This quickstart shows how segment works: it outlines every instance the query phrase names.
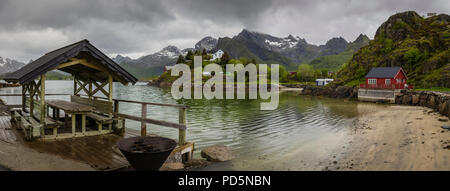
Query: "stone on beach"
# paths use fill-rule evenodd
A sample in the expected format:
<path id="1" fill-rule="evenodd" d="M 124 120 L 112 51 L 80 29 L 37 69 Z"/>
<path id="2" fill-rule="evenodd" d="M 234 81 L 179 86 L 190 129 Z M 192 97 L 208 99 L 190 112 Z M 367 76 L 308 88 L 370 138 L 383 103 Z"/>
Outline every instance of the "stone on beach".
<path id="1" fill-rule="evenodd" d="M 221 162 L 225 161 L 232 160 L 234 157 L 231 151 L 231 149 L 225 146 L 221 145 L 214 145 L 216 146 L 211 146 L 206 148 L 201 151 L 201 156 L 209 161 L 217 162 Z"/>
<path id="2" fill-rule="evenodd" d="M 184 164 L 182 163 L 164 163 L 162 167 L 161 166 L 160 171 L 171 171 L 184 169 Z"/>
<path id="3" fill-rule="evenodd" d="M 193 159 L 185 163 L 185 168 L 187 169 L 191 169 L 202 168 L 207 166 L 212 163 L 208 161 L 203 159 Z"/>

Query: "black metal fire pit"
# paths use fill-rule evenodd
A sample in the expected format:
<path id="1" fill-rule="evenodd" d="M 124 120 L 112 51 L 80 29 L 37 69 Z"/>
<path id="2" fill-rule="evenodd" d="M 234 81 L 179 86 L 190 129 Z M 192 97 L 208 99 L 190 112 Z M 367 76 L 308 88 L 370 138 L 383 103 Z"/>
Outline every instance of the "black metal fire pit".
<path id="1" fill-rule="evenodd" d="M 138 171 L 155 171 L 159 169 L 164 163 L 177 144 L 174 140 L 162 137 L 132 137 L 123 139 L 118 142 L 118 148 L 126 158 L 133 168 Z"/>

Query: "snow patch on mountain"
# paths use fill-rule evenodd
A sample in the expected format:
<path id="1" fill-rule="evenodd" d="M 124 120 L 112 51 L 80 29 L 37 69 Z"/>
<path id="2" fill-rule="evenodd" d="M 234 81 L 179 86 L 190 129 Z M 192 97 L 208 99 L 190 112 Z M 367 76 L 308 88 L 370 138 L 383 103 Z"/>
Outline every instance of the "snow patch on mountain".
<path id="1" fill-rule="evenodd" d="M 17 61 L 12 59 L 6 58 L 4 58 L 0 56 L 0 74 L 11 72 L 13 72 L 19 69 L 25 65 L 25 63 Z"/>
<path id="2" fill-rule="evenodd" d="M 294 37 L 290 36 L 285 38 L 274 39 L 277 41 L 273 41 L 266 39 L 265 42 L 267 44 L 270 46 L 271 46 L 283 49 L 288 48 L 292 48 L 296 47 L 300 40 L 302 40 L 298 37 Z"/>

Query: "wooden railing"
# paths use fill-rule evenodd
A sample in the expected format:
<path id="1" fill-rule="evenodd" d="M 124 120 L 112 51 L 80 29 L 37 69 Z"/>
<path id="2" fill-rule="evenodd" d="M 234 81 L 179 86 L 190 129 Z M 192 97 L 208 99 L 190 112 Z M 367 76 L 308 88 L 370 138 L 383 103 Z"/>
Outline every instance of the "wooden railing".
<path id="1" fill-rule="evenodd" d="M 186 142 L 186 131 L 187 127 L 186 122 L 186 110 L 188 107 L 184 105 L 171 104 L 167 104 L 147 102 L 129 100 L 117 99 L 113 99 L 114 105 L 114 115 L 118 117 L 122 117 L 123 118 L 141 122 L 141 136 L 147 136 L 147 123 L 168 127 L 175 128 L 179 130 L 179 145 L 184 145 Z M 179 115 L 178 123 L 176 123 L 159 120 L 147 118 L 147 109 L 148 105 L 178 108 Z M 124 103 L 141 104 L 141 116 L 136 116 L 125 114 L 119 112 L 119 105 L 121 102 Z M 70 96 L 73 94 L 44 94 L 47 96 Z M 22 96 L 22 94 L 0 94 L 0 96 Z M 6 105 L 10 108 L 21 108 L 23 105 Z M 108 98 L 102 97 L 93 96 L 94 99 L 103 99 L 108 100 Z M 88 95 L 81 95 L 86 97 Z"/>
<path id="2" fill-rule="evenodd" d="M 171 104 L 167 104 L 147 102 L 129 100 L 117 99 L 113 99 L 114 103 L 114 115 L 118 117 L 122 117 L 123 118 L 141 122 L 141 136 L 146 136 L 147 132 L 147 123 L 164 126 L 179 129 L 179 145 L 184 145 L 186 142 L 186 128 L 187 130 L 186 121 L 186 110 L 188 107 L 184 105 Z M 179 116 L 178 123 L 169 122 L 165 121 L 147 118 L 147 109 L 148 105 L 178 108 Z M 121 102 L 124 103 L 141 104 L 141 116 L 135 116 L 124 114 L 119 112 L 119 105 Z M 103 97 L 93 96 L 94 99 L 108 99 Z M 82 95 L 85 96 L 87 95 Z"/>

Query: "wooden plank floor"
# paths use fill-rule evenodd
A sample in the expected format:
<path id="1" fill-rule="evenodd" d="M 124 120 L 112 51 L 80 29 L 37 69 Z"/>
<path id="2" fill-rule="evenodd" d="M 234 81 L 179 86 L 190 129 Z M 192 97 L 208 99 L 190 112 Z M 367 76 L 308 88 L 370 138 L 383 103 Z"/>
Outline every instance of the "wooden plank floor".
<path id="1" fill-rule="evenodd" d="M 77 138 L 73 138 L 57 140 L 37 141 L 29 142 L 23 140 L 23 132 L 12 128 L 10 121 L 10 116 L 0 116 L 0 141 L 18 145 L 28 147 L 41 152 L 57 155 L 62 157 L 79 161 L 86 163 L 98 170 L 116 170 L 129 167 L 129 164 L 118 149 L 116 145 L 119 140 L 124 138 L 120 136 L 111 134 L 109 135 L 94 136 Z M 125 137 L 136 136 L 136 132 L 127 129 Z"/>

